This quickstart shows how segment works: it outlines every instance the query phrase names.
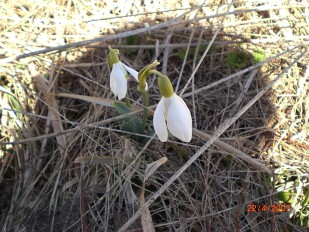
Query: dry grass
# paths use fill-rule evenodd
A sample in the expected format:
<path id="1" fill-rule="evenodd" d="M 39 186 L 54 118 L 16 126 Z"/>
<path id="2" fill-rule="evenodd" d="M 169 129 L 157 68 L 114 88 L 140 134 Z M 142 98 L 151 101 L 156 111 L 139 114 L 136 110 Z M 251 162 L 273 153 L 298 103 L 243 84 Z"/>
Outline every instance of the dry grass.
<path id="1" fill-rule="evenodd" d="M 306 231 L 299 223 L 308 221 L 308 203 L 305 199 L 308 193 L 309 120 L 308 77 L 309 5 L 304 1 L 234 1 L 231 6 L 227 0 L 217 5 L 211 2 L 201 7 L 193 1 L 129 1 L 112 2 L 48 0 L 40 3 L 25 1 L 0 3 L 2 8 L 0 47 L 1 80 L 0 85 L 1 121 L 0 148 L 0 222 L 2 231 L 142 231 L 141 215 L 151 230 L 152 223 L 157 231 Z M 151 115 L 161 97 L 155 79 L 149 78 L 150 113 L 144 142 L 137 142 L 133 134 L 122 130 L 122 116 L 117 115 L 111 104 L 114 99 L 109 87 L 110 70 L 107 63 L 108 45 L 120 49 L 120 59 L 138 71 L 156 59 L 162 64 L 157 68 L 169 76 L 178 94 L 183 96 L 193 115 L 194 137 L 188 145 L 173 138 L 162 144 L 154 135 Z M 251 204 L 266 205 L 291 203 L 291 212 L 247 212 Z M 142 101 L 135 83 L 131 82 L 129 96 L 135 106 L 132 116 L 141 116 Z M 167 157 L 167 163 L 162 162 L 150 172 L 148 164 Z"/>

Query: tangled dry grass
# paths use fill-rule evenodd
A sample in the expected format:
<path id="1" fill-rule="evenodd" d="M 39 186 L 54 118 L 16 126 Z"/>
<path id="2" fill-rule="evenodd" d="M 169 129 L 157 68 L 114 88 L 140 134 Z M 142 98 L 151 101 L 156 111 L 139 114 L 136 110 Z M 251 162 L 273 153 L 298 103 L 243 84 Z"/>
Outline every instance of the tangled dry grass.
<path id="1" fill-rule="evenodd" d="M 5 0 L 0 3 L 2 11 L 0 47 L 1 69 L 0 202 L 1 231 L 155 231 L 240 231 L 305 231 L 309 218 L 308 204 L 309 194 L 308 179 L 309 133 L 308 76 L 309 6 L 306 1 L 210 1 L 206 3 L 191 1 L 100 1 L 48 0 L 43 2 L 21 1 L 14 3 Z M 161 64 L 158 69 L 170 77 L 177 93 L 182 96 L 190 108 L 193 117 L 194 137 L 188 145 L 173 138 L 162 144 L 153 133 L 152 113 L 160 98 L 155 78 L 149 79 L 150 113 L 143 141 L 136 141 L 135 136 L 121 128 L 123 115 L 117 115 L 111 104 L 114 99 L 109 87 L 110 68 L 107 63 L 108 45 L 120 49 L 120 57 L 123 62 L 139 70 L 157 59 Z M 142 102 L 135 83 L 130 84 L 129 97 L 135 107 L 131 115 L 140 117 Z M 253 205 L 280 205 L 291 204 L 291 211 L 282 212 L 267 210 L 251 213 Z"/>

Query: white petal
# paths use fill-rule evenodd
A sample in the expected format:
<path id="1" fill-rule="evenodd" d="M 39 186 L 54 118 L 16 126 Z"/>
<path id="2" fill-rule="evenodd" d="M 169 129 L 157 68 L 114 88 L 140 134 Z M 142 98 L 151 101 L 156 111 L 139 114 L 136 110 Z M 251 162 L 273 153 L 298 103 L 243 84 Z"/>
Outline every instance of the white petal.
<path id="1" fill-rule="evenodd" d="M 139 82 L 138 77 L 138 72 L 135 70 L 127 66 L 121 62 L 120 62 L 123 66 L 134 78 L 137 82 Z M 146 86 L 145 88 L 147 92 L 148 90 L 148 85 L 146 81 Z"/>
<path id="2" fill-rule="evenodd" d="M 168 130 L 176 137 L 181 140 L 185 142 L 190 142 L 192 138 L 192 119 L 191 114 L 188 108 L 185 103 L 178 95 L 174 94 L 173 96 L 169 98 L 170 103 L 169 106 L 167 116 L 167 122 Z"/>
<path id="3" fill-rule="evenodd" d="M 153 120 L 155 132 L 157 133 L 158 137 L 161 142 L 166 142 L 168 137 L 168 132 L 166 124 L 165 115 L 165 99 L 163 96 L 160 101 L 155 110 Z"/>
<path id="4" fill-rule="evenodd" d="M 137 82 L 138 80 L 138 72 L 135 70 L 127 66 L 121 62 L 120 62 L 127 71 L 134 77 Z"/>
<path id="5" fill-rule="evenodd" d="M 128 75 L 123 63 L 121 62 L 118 63 L 121 70 L 127 79 L 127 77 Z"/>
<path id="6" fill-rule="evenodd" d="M 127 91 L 127 80 L 124 75 L 123 77 L 118 76 L 116 79 L 117 84 L 118 98 L 120 100 L 124 98 L 125 98 Z"/>
<path id="7" fill-rule="evenodd" d="M 113 75 L 111 73 L 110 80 L 110 86 L 113 93 L 113 94 L 117 96 L 117 92 L 116 81 L 115 77 L 111 76 Z"/>
<path id="8" fill-rule="evenodd" d="M 113 93 L 113 94 L 117 96 L 117 88 L 116 77 L 117 73 L 115 72 L 117 72 L 117 68 L 115 68 L 114 64 L 110 75 L 110 86 Z"/>
<path id="9" fill-rule="evenodd" d="M 127 80 L 125 76 L 125 74 L 122 69 L 122 67 L 120 63 L 115 63 L 117 64 L 113 64 L 113 68 L 111 74 L 111 79 L 110 84 L 111 82 L 111 88 L 113 92 L 118 98 L 119 100 L 123 99 L 126 95 L 127 89 Z"/>

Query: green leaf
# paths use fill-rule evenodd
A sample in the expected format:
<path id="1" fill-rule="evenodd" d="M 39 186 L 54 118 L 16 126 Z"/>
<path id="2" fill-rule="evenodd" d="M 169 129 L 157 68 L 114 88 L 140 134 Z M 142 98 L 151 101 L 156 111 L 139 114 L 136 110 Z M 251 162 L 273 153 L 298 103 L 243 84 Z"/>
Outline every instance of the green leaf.
<path id="1" fill-rule="evenodd" d="M 309 189 L 306 189 L 305 193 L 306 191 L 306 193 L 305 197 L 302 203 L 302 206 L 305 207 L 308 205 L 309 201 Z"/>
<path id="2" fill-rule="evenodd" d="M 126 103 L 115 101 L 112 104 L 112 105 L 116 110 L 119 115 L 122 115 L 132 112 L 130 108 L 128 107 Z"/>
<path id="3" fill-rule="evenodd" d="M 139 134 L 143 134 L 144 136 L 144 133 L 141 120 L 135 115 L 131 115 L 126 117 L 121 121 L 123 121 L 122 130 L 129 132 Z M 132 112 L 131 108 L 125 103 L 116 101 L 112 103 L 112 104 L 116 110 L 119 115 L 123 115 Z M 136 135 L 133 136 L 136 141 L 141 142 L 143 139 L 143 137 Z"/>

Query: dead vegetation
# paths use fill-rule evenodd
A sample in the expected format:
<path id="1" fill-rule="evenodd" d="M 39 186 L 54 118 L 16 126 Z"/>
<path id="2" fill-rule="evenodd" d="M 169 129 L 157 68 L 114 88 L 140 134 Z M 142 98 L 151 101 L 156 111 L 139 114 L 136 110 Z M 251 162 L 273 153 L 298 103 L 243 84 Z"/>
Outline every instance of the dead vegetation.
<path id="1" fill-rule="evenodd" d="M 26 1 L 1 3 L 2 15 L 0 47 L 1 76 L 0 195 L 0 222 L 2 231 L 155 231 L 304 231 L 309 219 L 308 212 L 309 189 L 308 184 L 308 129 L 309 109 L 308 90 L 308 25 L 309 5 L 304 1 L 224 1 L 199 5 L 193 1 L 120 1 L 115 2 L 63 1 L 50 0 L 39 4 Z M 110 69 L 107 63 L 108 45 L 119 49 L 121 61 L 139 70 L 157 59 L 161 64 L 157 69 L 169 76 L 177 93 L 183 97 L 192 112 L 194 132 L 193 140 L 188 145 L 173 138 L 162 144 L 153 133 L 152 113 L 161 97 L 154 77 L 149 79 L 150 109 L 146 135 L 136 135 L 124 130 L 123 119 L 128 115 L 118 115 L 111 105 L 114 99 L 109 86 Z M 130 82 L 129 98 L 134 106 L 131 116 L 142 117 L 142 101 L 134 82 Z M 290 204 L 292 209 L 287 212 L 270 211 L 249 212 L 252 205 L 279 205 Z"/>

